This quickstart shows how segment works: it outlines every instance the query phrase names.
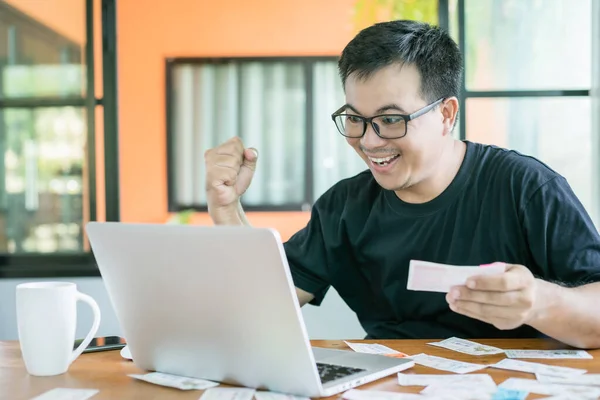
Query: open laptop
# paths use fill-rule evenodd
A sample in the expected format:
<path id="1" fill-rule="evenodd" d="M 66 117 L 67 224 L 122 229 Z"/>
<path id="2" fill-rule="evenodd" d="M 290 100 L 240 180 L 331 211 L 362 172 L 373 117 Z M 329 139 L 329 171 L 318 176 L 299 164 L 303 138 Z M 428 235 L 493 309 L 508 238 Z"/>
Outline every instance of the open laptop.
<path id="1" fill-rule="evenodd" d="M 310 397 L 329 396 L 414 366 L 413 360 L 322 348 L 311 348 L 280 237 L 275 230 L 258 228 L 225 226 L 212 227 L 91 222 L 87 224 L 87 233 L 109 296 L 136 365 L 142 369 L 211 380 L 236 385 Z"/>

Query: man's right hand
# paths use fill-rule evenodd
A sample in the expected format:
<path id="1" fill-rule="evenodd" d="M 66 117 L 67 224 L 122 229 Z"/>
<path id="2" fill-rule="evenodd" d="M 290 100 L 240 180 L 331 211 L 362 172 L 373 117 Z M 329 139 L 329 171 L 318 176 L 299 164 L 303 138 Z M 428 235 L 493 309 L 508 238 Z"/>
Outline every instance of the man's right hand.
<path id="1" fill-rule="evenodd" d="M 215 148 L 205 151 L 206 181 L 207 203 L 209 212 L 215 223 L 227 223 L 231 215 L 237 214 L 239 210 L 239 198 L 249 188 L 256 166 L 258 152 L 252 148 L 245 148 L 242 142 L 237 136 Z"/>

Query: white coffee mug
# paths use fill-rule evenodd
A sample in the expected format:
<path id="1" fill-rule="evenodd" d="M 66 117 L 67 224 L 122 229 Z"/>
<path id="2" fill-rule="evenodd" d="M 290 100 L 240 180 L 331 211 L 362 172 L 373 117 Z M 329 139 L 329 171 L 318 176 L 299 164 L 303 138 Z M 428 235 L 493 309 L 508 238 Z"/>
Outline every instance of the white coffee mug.
<path id="1" fill-rule="evenodd" d="M 16 292 L 16 299 L 18 332 L 21 349 L 26 368 L 29 374 L 36 376 L 50 376 L 65 373 L 71 364 L 83 351 L 89 344 L 96 334 L 100 323 L 101 315 L 97 303 L 89 296 L 77 291 L 76 284 L 67 282 L 38 282 L 17 285 Z M 78 300 L 88 303 L 92 308 L 94 319 L 92 327 L 82 343 L 73 352 L 77 318 L 76 304 Z"/>

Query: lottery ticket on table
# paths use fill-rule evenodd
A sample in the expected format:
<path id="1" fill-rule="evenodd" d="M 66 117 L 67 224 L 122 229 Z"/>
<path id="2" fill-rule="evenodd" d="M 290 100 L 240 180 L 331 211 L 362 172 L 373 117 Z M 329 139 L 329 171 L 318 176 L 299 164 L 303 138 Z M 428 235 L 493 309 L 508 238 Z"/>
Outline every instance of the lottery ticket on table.
<path id="1" fill-rule="evenodd" d="M 573 385 L 596 386 L 600 386 L 600 374 L 587 374 L 574 376 L 564 377 L 551 376 L 547 375 L 540 374 L 536 374 L 536 378 L 539 382 L 546 383 L 564 384 Z"/>
<path id="2" fill-rule="evenodd" d="M 525 400 L 529 393 L 525 391 L 508 389 L 499 387 L 495 393 L 492 396 L 491 400 Z"/>
<path id="3" fill-rule="evenodd" d="M 402 386 L 428 386 L 438 384 L 449 384 L 458 383 L 490 387 L 496 388 L 497 385 L 489 374 L 477 374 L 457 375 L 447 374 L 449 375 L 429 374 L 410 374 L 398 373 L 398 384 Z"/>
<path id="4" fill-rule="evenodd" d="M 186 377 L 157 372 L 151 372 L 153 373 L 142 374 L 129 374 L 130 377 L 158 385 L 176 388 L 182 390 L 203 390 L 215 387 L 219 385 L 219 383 L 206 380 Z"/>
<path id="5" fill-rule="evenodd" d="M 400 393 L 384 391 L 362 390 L 352 389 L 347 391 L 342 394 L 342 398 L 348 400 L 420 400 L 418 399 L 425 400 L 424 397 L 418 394 Z"/>
<path id="6" fill-rule="evenodd" d="M 409 356 L 404 353 L 400 352 L 383 345 L 379 344 L 357 343 L 353 343 L 346 341 L 343 342 L 356 352 L 372 354 L 377 354 L 395 357 L 402 358 Z"/>
<path id="7" fill-rule="evenodd" d="M 417 291 L 426 291 L 448 293 L 453 286 L 465 285 L 468 278 L 479 275 L 492 275 L 504 273 L 506 269 L 506 265 L 502 263 L 498 263 L 483 267 L 477 266 L 459 266 L 435 263 L 415 260 L 411 260 L 409 266 L 407 289 Z"/>
<path id="8" fill-rule="evenodd" d="M 417 364 L 436 369 L 462 374 L 468 373 L 483 369 L 487 367 L 487 365 L 477 364 L 459 361 L 440 357 L 423 354 L 414 355 L 409 357 Z"/>
<path id="9" fill-rule="evenodd" d="M 584 400 L 589 399 L 597 399 L 600 395 L 600 388 L 598 388 L 583 386 L 552 384 L 545 383 L 530 379 L 514 378 L 510 378 L 500 384 L 499 387 L 543 395 L 570 395 L 571 398 Z"/>
<path id="10" fill-rule="evenodd" d="M 537 359 L 592 359 L 593 357 L 588 352 L 581 350 L 505 350 L 505 353 L 508 358 Z"/>
<path id="11" fill-rule="evenodd" d="M 585 374 L 588 370 L 567 367 L 563 367 L 531 362 L 512 359 L 502 359 L 504 360 L 489 366 L 494 368 L 524 372 L 536 374 L 549 375 L 553 376 L 566 377 Z"/>
<path id="12" fill-rule="evenodd" d="M 488 355 L 499 354 L 504 353 L 504 350 L 496 347 L 484 345 L 474 342 L 459 338 L 454 337 L 438 342 L 427 343 L 430 345 L 439 347 L 467 354 L 479 356 L 480 355 Z"/>
<path id="13" fill-rule="evenodd" d="M 421 393 L 428 396 L 446 394 L 450 394 L 465 400 L 477 400 L 485 398 L 491 398 L 492 394 L 497 391 L 496 385 L 476 386 L 474 384 L 459 382 L 449 383 L 437 383 L 426 387 Z"/>
<path id="14" fill-rule="evenodd" d="M 230 388 L 212 388 L 205 390 L 199 400 L 252 400 L 256 392 L 256 389 L 245 388 L 241 388 L 234 387 Z"/>
<path id="15" fill-rule="evenodd" d="M 261 391 L 255 391 L 254 396 L 255 400 L 310 400 L 310 398 L 297 396 L 286 394 L 273 392 Z"/>
<path id="16" fill-rule="evenodd" d="M 89 399 L 99 393 L 99 390 L 95 389 L 83 389 L 61 388 L 54 388 L 30 400 L 85 400 Z"/>
<path id="17" fill-rule="evenodd" d="M 587 396 L 579 397 L 575 397 L 569 393 L 565 393 L 565 394 L 554 395 L 549 397 L 544 397 L 543 400 L 595 400 L 598 398 L 596 397 Z"/>

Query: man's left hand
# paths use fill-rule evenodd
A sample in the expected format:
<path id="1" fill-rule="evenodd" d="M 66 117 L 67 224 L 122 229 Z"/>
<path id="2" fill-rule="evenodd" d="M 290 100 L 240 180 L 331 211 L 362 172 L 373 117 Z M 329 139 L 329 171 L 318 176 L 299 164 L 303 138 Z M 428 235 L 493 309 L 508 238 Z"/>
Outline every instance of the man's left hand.
<path id="1" fill-rule="evenodd" d="M 533 318 L 536 311 L 539 281 L 535 279 L 529 269 L 521 265 L 507 264 L 503 274 L 474 276 L 468 279 L 465 286 L 454 286 L 446 296 L 451 310 L 460 314 L 489 323 L 502 330 L 513 329 L 527 323 Z"/>

